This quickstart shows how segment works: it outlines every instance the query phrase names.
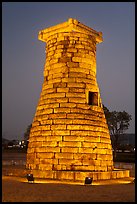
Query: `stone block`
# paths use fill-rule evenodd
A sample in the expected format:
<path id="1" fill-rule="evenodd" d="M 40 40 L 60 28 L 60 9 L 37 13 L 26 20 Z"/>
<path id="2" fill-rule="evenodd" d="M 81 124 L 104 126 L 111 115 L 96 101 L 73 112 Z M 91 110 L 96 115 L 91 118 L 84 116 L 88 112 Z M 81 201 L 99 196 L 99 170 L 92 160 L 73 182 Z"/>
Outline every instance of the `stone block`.
<path id="1" fill-rule="evenodd" d="M 49 53 L 48 51 L 47 57 L 53 56 L 54 55 L 54 51 L 50 51 Z"/>
<path id="2" fill-rule="evenodd" d="M 60 108 L 54 108 L 54 113 L 70 113 L 70 108 L 64 108 L 58 107 Z"/>
<path id="3" fill-rule="evenodd" d="M 78 51 L 78 53 L 80 53 L 84 54 L 89 53 L 89 50 L 83 49 L 84 48 L 79 48 Z"/>
<path id="4" fill-rule="evenodd" d="M 86 78 L 86 74 L 85 73 L 75 72 L 70 72 L 69 75 L 70 78 L 81 77 L 82 77 Z"/>
<path id="5" fill-rule="evenodd" d="M 104 143 L 111 144 L 111 142 L 109 138 L 105 138 L 101 137 L 100 139 L 101 143 Z"/>
<path id="6" fill-rule="evenodd" d="M 67 114 L 65 113 L 55 113 L 57 114 L 53 113 L 55 114 L 50 114 L 49 117 L 49 119 L 59 119 L 64 118 L 62 119 L 67 118 Z"/>
<path id="7" fill-rule="evenodd" d="M 73 136 L 69 135 L 70 136 L 66 136 L 62 137 L 64 138 L 64 141 L 84 141 L 84 137 L 77 136 Z"/>
<path id="8" fill-rule="evenodd" d="M 108 160 L 112 160 L 112 156 L 110 155 L 101 154 L 97 154 L 97 160 L 105 160 L 103 161 Z"/>
<path id="9" fill-rule="evenodd" d="M 61 171 L 60 173 L 59 171 L 57 172 L 58 171 L 54 172 L 54 179 L 61 180 L 74 180 L 74 172 L 65 172 Z"/>
<path id="10" fill-rule="evenodd" d="M 86 99 L 84 98 L 74 97 L 76 98 L 69 98 L 69 102 L 72 103 L 83 103 L 81 104 L 86 103 Z"/>
<path id="11" fill-rule="evenodd" d="M 82 88 L 74 88 L 70 87 L 69 90 L 69 92 L 71 92 L 74 93 L 72 92 L 77 93 L 85 93 L 85 90 Z M 76 106 L 78 104 L 75 104 L 75 108 Z"/>
<path id="12" fill-rule="evenodd" d="M 47 136 L 45 137 L 45 141 L 62 141 L 62 135 L 56 135 L 54 131 L 52 131 L 52 135 L 51 136 Z"/>
<path id="13" fill-rule="evenodd" d="M 70 57 L 62 57 L 58 59 L 59 64 L 61 62 L 71 62 L 72 60 L 72 58 Z"/>
<path id="14" fill-rule="evenodd" d="M 63 88 L 67 86 L 67 83 L 63 82 L 59 82 L 61 83 L 55 83 L 54 82 L 53 87 L 57 88 L 61 87 L 59 88 Z"/>
<path id="15" fill-rule="evenodd" d="M 97 148 L 95 148 L 94 151 L 95 153 L 100 154 L 105 154 L 105 156 L 107 152 L 106 149 L 101 148 L 103 149 Z"/>
<path id="16" fill-rule="evenodd" d="M 94 171 L 95 170 L 94 166 L 86 165 L 82 166 L 75 166 L 75 170 L 82 171 Z"/>
<path id="17" fill-rule="evenodd" d="M 61 165 L 64 164 L 62 165 L 66 165 L 70 164 L 71 165 L 74 161 L 75 160 L 71 159 L 60 158 L 59 161 L 60 166 Z"/>
<path id="18" fill-rule="evenodd" d="M 67 83 L 67 87 L 78 88 L 85 88 L 86 85 L 82 83 L 75 83 L 71 82 L 73 83 Z"/>
<path id="19" fill-rule="evenodd" d="M 116 178 L 123 178 L 123 171 L 117 171 L 116 174 Z"/>
<path id="20" fill-rule="evenodd" d="M 52 65 L 52 69 L 54 69 L 58 68 L 59 69 L 61 67 L 65 67 L 66 65 L 67 64 L 63 62 L 63 64 L 61 61 L 60 63 L 54 64 Z M 72 63 L 70 62 L 69 62 L 67 63 Z"/>
<path id="21" fill-rule="evenodd" d="M 83 143 L 82 141 L 82 147 L 86 148 L 86 147 L 90 148 L 89 147 L 93 149 L 98 147 L 97 144 L 97 143 L 88 142 L 84 141 Z"/>
<path id="22" fill-rule="evenodd" d="M 102 172 L 100 175 L 100 179 L 102 180 L 103 179 L 111 179 L 111 173 L 109 172 Z"/>
<path id="23" fill-rule="evenodd" d="M 91 148 L 86 147 L 82 147 L 80 148 L 79 149 L 79 153 L 94 153 L 94 150 Z"/>
<path id="24" fill-rule="evenodd" d="M 49 75 L 51 75 L 60 74 L 60 78 L 61 77 L 64 75 L 61 75 L 61 72 L 63 74 L 68 72 L 68 67 L 64 66 L 61 67 L 55 68 L 52 67 L 49 71 Z M 56 81 L 55 83 L 57 83 Z M 58 76 L 59 76 L 59 75 L 58 75 Z"/>
<path id="25" fill-rule="evenodd" d="M 82 62 L 82 58 L 80 57 L 72 57 L 72 62 Z M 79 46 L 81 45 L 77 45 L 75 46 Z"/>
<path id="26" fill-rule="evenodd" d="M 86 176 L 87 178 L 87 173 L 83 172 L 75 172 L 75 180 L 78 181 L 83 181 L 83 185 L 85 181 Z"/>
<path id="27" fill-rule="evenodd" d="M 70 97 L 75 98 L 76 97 L 77 98 L 78 97 L 86 99 L 85 98 L 85 93 L 81 93 L 80 92 L 76 93 L 66 93 L 66 97 L 72 98 Z"/>
<path id="28" fill-rule="evenodd" d="M 74 157 L 73 155 L 74 159 L 78 159 L 82 161 L 84 160 L 95 159 L 96 159 L 96 154 L 92 153 L 76 153 L 75 155 L 74 153 Z"/>
<path id="29" fill-rule="evenodd" d="M 90 112 L 90 110 L 86 110 L 79 108 L 75 108 L 71 109 L 71 112 L 74 113 L 80 113 L 86 115 L 84 114 L 89 114 Z M 88 124 L 90 122 L 89 120 Z M 86 125 L 86 122 L 85 123 Z M 93 123 L 92 122 L 92 124 L 93 124 Z"/>
<path id="30" fill-rule="evenodd" d="M 106 154 L 108 154 L 112 155 L 112 148 L 110 149 L 106 149 Z"/>
<path id="31" fill-rule="evenodd" d="M 82 136 L 84 138 L 86 137 L 84 136 L 91 135 L 91 131 L 87 130 L 71 130 L 71 135 L 74 136 L 72 135 L 77 136 Z M 91 143 L 91 142 L 90 141 L 90 143 Z"/>
<path id="32" fill-rule="evenodd" d="M 59 48 L 55 50 L 55 54 L 63 53 L 64 49 L 63 51 L 63 48 Z M 63 45 L 63 47 L 64 47 L 64 46 Z"/>
<path id="33" fill-rule="evenodd" d="M 64 77 L 68 77 L 68 73 L 67 72 L 65 73 L 60 73 L 52 74 L 52 79 L 63 78 Z"/>
<path id="34" fill-rule="evenodd" d="M 77 62 L 67 62 L 67 67 L 71 68 L 72 67 L 77 67 L 78 68 L 79 67 L 79 63 Z"/>
<path id="35" fill-rule="evenodd" d="M 95 171 L 104 172 L 108 171 L 107 170 L 107 166 L 95 166 Z M 98 174 L 98 180 L 102 179 L 101 178 L 101 174 Z"/>
<path id="36" fill-rule="evenodd" d="M 42 126 L 41 127 L 42 132 L 43 131 L 48 130 L 50 130 L 50 127 L 52 126 L 48 125 L 44 125 Z"/>
<path id="37" fill-rule="evenodd" d="M 76 106 L 76 108 L 81 109 L 89 110 L 90 108 L 91 107 L 87 104 L 81 104 L 77 103 Z M 87 116 L 88 116 L 88 115 L 87 114 Z"/>
<path id="38" fill-rule="evenodd" d="M 42 141 L 47 137 L 43 136 L 42 137 L 40 136 L 37 136 L 33 137 L 33 140 L 31 139 L 33 141 Z M 41 135 L 40 133 L 39 135 Z"/>
<path id="39" fill-rule="evenodd" d="M 59 106 L 59 103 L 54 103 L 50 104 L 50 103 L 43 106 L 47 109 L 60 107 Z M 43 117 L 42 119 L 44 119 Z M 46 119 L 47 119 L 47 118 L 46 117 Z"/>
<path id="40" fill-rule="evenodd" d="M 35 149 L 36 148 L 31 147 L 33 148 L 28 148 L 27 153 L 28 154 L 33 153 L 34 155 Z"/>
<path id="41" fill-rule="evenodd" d="M 61 109 L 62 107 L 65 108 L 72 108 L 76 107 L 76 104 L 74 103 L 61 103 L 60 105 Z"/>
<path id="42" fill-rule="evenodd" d="M 39 169 L 43 171 L 48 170 L 52 170 L 52 164 L 47 164 L 49 165 L 45 164 L 39 164 Z"/>
<path id="43" fill-rule="evenodd" d="M 59 36 L 57 39 L 57 41 L 61 41 L 65 39 L 65 36 Z"/>
<path id="44" fill-rule="evenodd" d="M 53 64 L 57 63 L 59 61 L 57 57 L 57 59 L 55 58 L 53 59 L 51 59 L 49 63 L 50 66 Z"/>
<path id="45" fill-rule="evenodd" d="M 58 164 L 58 159 L 55 159 L 47 158 L 45 159 L 40 159 L 40 163 L 43 164 L 47 165 L 52 164 Z"/>
<path id="46" fill-rule="evenodd" d="M 74 146 L 70 147 L 61 147 L 60 144 L 59 145 L 61 148 L 61 152 L 75 153 L 79 152 L 78 151 L 78 147 L 72 147 Z"/>
<path id="47" fill-rule="evenodd" d="M 79 65 L 79 67 L 84 69 L 84 68 L 89 71 L 88 72 L 87 74 L 89 74 L 91 69 L 91 64 L 90 63 L 80 62 Z"/>
<path id="48" fill-rule="evenodd" d="M 62 130 L 61 128 L 59 129 L 53 130 L 52 133 L 54 136 L 63 136 L 70 135 L 70 131 L 68 130 Z M 60 141 L 62 140 L 58 140 L 56 141 Z M 58 125 L 57 124 L 57 126 L 58 126 Z M 52 137 L 53 137 L 53 136 L 52 135 Z M 57 139 L 57 138 L 56 137 L 56 139 Z"/>
<path id="49" fill-rule="evenodd" d="M 48 94 L 47 93 L 46 98 L 50 98 L 48 99 L 53 98 L 59 98 L 63 97 L 64 98 L 65 97 L 65 93 L 50 93 L 52 94 Z"/>
<path id="50" fill-rule="evenodd" d="M 84 114 L 76 113 L 68 113 L 67 116 L 67 118 L 76 119 L 74 118 L 79 118 L 84 119 Z"/>
<path id="51" fill-rule="evenodd" d="M 55 147 L 49 146 L 47 147 L 41 147 L 40 149 L 36 148 L 36 152 L 60 152 L 60 148 L 59 147 Z"/>
<path id="52" fill-rule="evenodd" d="M 43 142 L 41 141 L 36 141 L 34 142 L 30 142 L 29 144 L 29 148 L 33 148 L 37 146 L 42 146 Z"/>
<path id="53" fill-rule="evenodd" d="M 65 125 L 70 124 L 72 124 L 72 119 L 68 119 L 64 118 L 66 119 L 57 119 L 53 120 L 53 124 L 56 124 L 54 125 L 59 124 L 67 124 Z"/>
<path id="54" fill-rule="evenodd" d="M 53 108 L 50 108 L 42 110 L 42 115 L 46 114 L 44 115 L 49 114 L 53 113 Z"/>
<path id="55" fill-rule="evenodd" d="M 76 78 L 76 82 L 81 83 L 86 83 L 84 84 L 88 83 L 91 83 L 91 79 L 83 78 Z M 93 81 L 93 80 L 92 79 L 92 81 Z"/>
<path id="56" fill-rule="evenodd" d="M 41 159 L 50 158 L 50 159 L 54 158 L 54 153 L 52 152 L 37 152 L 36 155 L 36 157 Z"/>
<path id="57" fill-rule="evenodd" d="M 81 142 L 75 141 L 62 141 L 60 142 L 59 143 L 59 147 L 73 147 L 71 148 L 76 147 L 81 147 Z"/>
<path id="58" fill-rule="evenodd" d="M 77 50 L 76 48 L 67 48 L 67 52 L 69 53 L 69 52 L 73 53 L 78 51 Z"/>
<path id="59" fill-rule="evenodd" d="M 43 90 L 50 89 L 54 88 L 53 87 L 53 84 L 43 84 Z"/>
<path id="60" fill-rule="evenodd" d="M 40 178 L 42 178 L 53 179 L 53 175 L 54 175 L 52 171 L 48 170 L 43 171 L 39 172 L 41 173 L 39 177 Z M 35 175 L 34 174 L 34 176 L 35 176 Z"/>
<path id="61" fill-rule="evenodd" d="M 61 159 L 73 159 L 73 153 L 63 152 L 64 153 L 60 152 L 56 152 L 55 154 L 55 158 L 59 159 L 63 158 Z"/>
<path id="62" fill-rule="evenodd" d="M 114 172 L 110 172 L 111 176 L 111 179 L 116 179 L 117 177 L 116 171 L 112 171 Z"/>
<path id="63" fill-rule="evenodd" d="M 71 78 L 65 77 L 66 78 L 62 78 L 62 82 L 71 83 L 72 81 L 72 83 L 76 81 L 75 78 L 76 77 Z"/>
<path id="64" fill-rule="evenodd" d="M 61 93 L 67 92 L 68 94 L 69 88 L 65 87 L 66 88 L 57 88 L 57 92 L 63 92 Z"/>
<path id="65" fill-rule="evenodd" d="M 66 130 L 66 125 L 52 125 L 51 128 L 51 130 Z"/>
<path id="66" fill-rule="evenodd" d="M 82 159 L 82 164 L 85 165 L 94 165 L 92 166 L 98 165 L 95 163 L 99 163 L 99 161 L 95 162 L 97 161 L 93 159 L 88 159 L 86 160 L 85 158 L 83 161 Z"/>
<path id="67" fill-rule="evenodd" d="M 61 51 L 60 53 L 58 53 L 54 54 L 54 58 L 60 58 L 62 55 Z"/>
<path id="68" fill-rule="evenodd" d="M 57 45 L 57 50 L 62 48 L 63 50 L 64 46 L 65 45 Z"/>
<path id="69" fill-rule="evenodd" d="M 61 78 L 56 78 L 54 79 L 50 79 L 48 82 L 48 84 L 52 84 L 61 82 Z M 45 98 L 47 98 L 46 95 Z"/>
<path id="70" fill-rule="evenodd" d="M 73 53 L 69 52 L 71 53 L 64 52 L 66 53 L 62 53 L 62 56 L 71 57 L 73 56 Z"/>
<path id="71" fill-rule="evenodd" d="M 95 142 L 100 142 L 100 138 L 98 137 L 92 137 L 92 135 L 90 136 L 85 136 L 85 140 L 83 141 L 92 142 L 90 141 L 97 143 Z"/>
<path id="72" fill-rule="evenodd" d="M 86 78 L 86 73 L 87 74 L 89 74 L 89 69 L 86 69 L 82 67 L 81 68 L 79 67 L 80 68 L 74 67 L 73 66 L 69 69 L 69 73 L 73 74 L 72 73 L 74 72 L 75 74 L 76 72 L 79 73 L 84 73 L 85 75 L 83 75 L 84 78 Z M 77 77 L 78 77 L 78 76 L 77 75 Z M 90 81 L 91 83 L 91 80 Z M 84 77 L 84 76 L 85 76 L 85 77 Z"/>
<path id="73" fill-rule="evenodd" d="M 51 146 L 52 147 L 56 147 L 57 145 L 57 141 L 43 141 L 41 146 L 43 147 L 47 147 Z"/>
<path id="74" fill-rule="evenodd" d="M 71 35 L 69 38 L 71 40 L 75 40 L 76 42 L 79 38 L 74 36 L 72 37 Z"/>

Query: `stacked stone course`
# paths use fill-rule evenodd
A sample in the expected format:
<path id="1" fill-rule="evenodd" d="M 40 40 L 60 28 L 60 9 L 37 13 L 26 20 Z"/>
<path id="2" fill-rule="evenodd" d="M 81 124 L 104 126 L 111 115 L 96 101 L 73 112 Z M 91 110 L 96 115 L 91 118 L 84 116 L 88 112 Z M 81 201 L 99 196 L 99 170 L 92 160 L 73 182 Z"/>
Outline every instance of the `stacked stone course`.
<path id="1" fill-rule="evenodd" d="M 36 177 L 59 179 L 63 178 L 64 174 L 60 171 L 84 171 L 105 172 L 113 170 L 113 164 L 112 147 L 109 132 L 104 113 L 100 96 L 100 93 L 96 78 L 96 44 L 102 42 L 102 34 L 82 24 L 74 19 L 70 19 L 66 22 L 39 32 L 39 39 L 46 42 L 46 62 L 44 68 L 44 80 L 40 97 L 33 121 L 29 139 L 29 142 L 27 156 L 27 163 L 26 167 L 32 171 Z M 97 103 L 96 105 L 90 104 L 89 93 L 96 93 L 97 97 L 96 99 Z M 74 177 L 73 173 L 71 172 L 68 177 Z"/>

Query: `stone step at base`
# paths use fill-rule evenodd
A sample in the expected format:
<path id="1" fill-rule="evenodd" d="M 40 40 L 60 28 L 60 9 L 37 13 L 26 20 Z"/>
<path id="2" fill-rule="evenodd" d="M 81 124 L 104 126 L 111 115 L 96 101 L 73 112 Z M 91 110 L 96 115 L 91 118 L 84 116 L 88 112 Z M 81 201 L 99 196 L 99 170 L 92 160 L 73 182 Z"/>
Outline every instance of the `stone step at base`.
<path id="1" fill-rule="evenodd" d="M 103 181 L 108 180 L 127 179 L 131 178 L 130 177 L 130 170 L 122 169 L 114 169 L 113 171 L 103 172 L 82 171 L 47 171 L 49 170 L 45 171 L 35 170 L 31 171 L 27 169 L 23 168 L 19 168 L 13 167 L 15 168 L 3 168 L 3 170 L 2 172 L 4 176 L 8 176 L 25 177 L 28 173 L 32 173 L 35 180 L 37 180 L 41 179 L 47 181 L 63 182 L 82 183 L 84 182 L 86 177 L 88 177 L 92 178 L 92 181 L 95 182 Z"/>

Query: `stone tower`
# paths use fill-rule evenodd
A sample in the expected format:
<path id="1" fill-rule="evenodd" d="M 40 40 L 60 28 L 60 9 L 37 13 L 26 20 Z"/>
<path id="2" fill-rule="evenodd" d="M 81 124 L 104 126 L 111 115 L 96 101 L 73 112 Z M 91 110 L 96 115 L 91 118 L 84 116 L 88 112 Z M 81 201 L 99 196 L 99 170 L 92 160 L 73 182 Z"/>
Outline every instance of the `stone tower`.
<path id="1" fill-rule="evenodd" d="M 96 44 L 101 43 L 102 41 L 102 33 L 94 30 L 88 27 L 74 19 L 70 18 L 68 21 L 52 27 L 40 31 L 38 36 L 39 40 L 46 42 L 46 60 L 44 68 L 44 79 L 41 94 L 33 121 L 29 139 L 29 142 L 27 154 L 27 162 L 26 167 L 33 173 L 35 177 L 54 179 L 59 179 L 80 180 L 81 178 L 80 173 L 85 173 L 84 176 L 87 175 L 87 172 L 94 173 L 94 180 L 101 178 L 100 172 L 106 173 L 102 178 L 106 179 L 109 172 L 113 170 L 113 164 L 112 147 L 109 132 L 101 102 L 100 93 L 96 77 Z"/>

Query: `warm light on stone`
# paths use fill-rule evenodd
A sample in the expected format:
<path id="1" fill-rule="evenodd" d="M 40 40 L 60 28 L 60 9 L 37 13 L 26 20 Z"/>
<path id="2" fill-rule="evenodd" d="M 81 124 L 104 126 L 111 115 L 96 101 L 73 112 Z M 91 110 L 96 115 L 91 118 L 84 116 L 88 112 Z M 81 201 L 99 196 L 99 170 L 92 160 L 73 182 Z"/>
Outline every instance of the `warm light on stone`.
<path id="1" fill-rule="evenodd" d="M 26 167 L 33 173 L 34 177 L 64 180 L 65 179 L 78 181 L 88 176 L 92 176 L 94 180 L 103 179 L 108 179 L 113 178 L 112 172 L 114 168 L 113 163 L 112 147 L 109 132 L 104 113 L 100 96 L 100 92 L 96 77 L 96 44 L 100 43 L 103 41 L 101 32 L 98 32 L 82 24 L 74 19 L 70 18 L 67 22 L 45 29 L 39 32 L 38 39 L 46 43 L 46 62 L 44 68 L 44 80 L 40 97 L 34 117 L 30 134 L 27 156 L 27 163 Z M 91 172 L 87 176 L 87 171 Z M 119 176 L 115 172 L 115 177 Z"/>

